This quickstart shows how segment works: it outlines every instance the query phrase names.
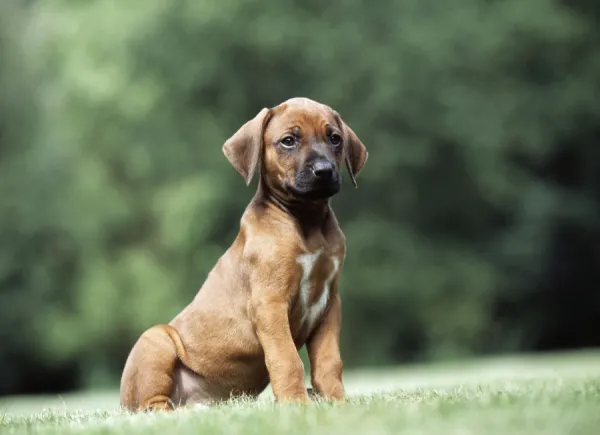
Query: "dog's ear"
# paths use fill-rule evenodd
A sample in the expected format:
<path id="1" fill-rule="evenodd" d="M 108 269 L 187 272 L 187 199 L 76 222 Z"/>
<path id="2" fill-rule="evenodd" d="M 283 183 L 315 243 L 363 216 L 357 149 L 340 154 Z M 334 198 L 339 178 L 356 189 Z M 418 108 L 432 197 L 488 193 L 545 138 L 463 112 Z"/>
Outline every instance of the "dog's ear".
<path id="1" fill-rule="evenodd" d="M 368 153 L 366 148 L 354 132 L 342 119 L 338 113 L 334 111 L 336 117 L 344 136 L 344 156 L 347 169 L 354 187 L 357 187 L 356 176 L 360 171 L 368 159 Z"/>
<path id="2" fill-rule="evenodd" d="M 264 107 L 254 118 L 247 122 L 232 136 L 223 144 L 223 152 L 231 164 L 244 179 L 248 186 L 251 182 L 261 157 L 263 142 L 263 135 L 264 127 L 270 116 L 271 111 Z"/>

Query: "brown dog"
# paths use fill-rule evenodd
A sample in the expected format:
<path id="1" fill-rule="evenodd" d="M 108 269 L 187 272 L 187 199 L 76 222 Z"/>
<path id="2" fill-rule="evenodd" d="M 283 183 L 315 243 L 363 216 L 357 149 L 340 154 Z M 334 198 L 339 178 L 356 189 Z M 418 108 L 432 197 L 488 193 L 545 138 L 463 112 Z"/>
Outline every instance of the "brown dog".
<path id="1" fill-rule="evenodd" d="M 304 368 L 298 350 L 306 343 L 310 361 L 312 384 L 316 393 L 329 400 L 344 400 L 339 339 L 341 316 L 341 305 L 338 289 L 339 274 L 345 257 L 345 239 L 329 203 L 330 198 L 340 190 L 340 169 L 345 161 L 352 182 L 356 186 L 355 176 L 366 162 L 368 154 L 363 144 L 335 111 L 324 105 L 305 98 L 293 98 L 271 109 L 264 109 L 237 131 L 223 146 L 224 153 L 235 169 L 250 183 L 257 167 L 261 167 L 258 190 L 241 218 L 240 232 L 232 245 L 218 261 L 193 301 L 167 325 L 154 326 L 143 333 L 134 346 L 126 362 L 121 382 L 121 405 L 130 410 L 167 409 L 190 404 L 208 404 L 244 395 L 254 397 L 261 393 L 270 381 L 276 401 L 310 401 L 304 380 Z"/>

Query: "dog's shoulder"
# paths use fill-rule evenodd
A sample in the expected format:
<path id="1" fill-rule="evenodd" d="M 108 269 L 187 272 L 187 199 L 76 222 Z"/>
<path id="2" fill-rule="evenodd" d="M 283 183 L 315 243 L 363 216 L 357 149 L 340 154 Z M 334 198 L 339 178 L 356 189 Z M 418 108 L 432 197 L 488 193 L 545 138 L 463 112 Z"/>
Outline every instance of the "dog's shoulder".
<path id="1" fill-rule="evenodd" d="M 240 225 L 240 233 L 238 237 L 242 250 L 242 257 L 253 264 L 275 262 L 281 264 L 285 263 L 286 257 L 292 259 L 297 253 L 297 247 L 300 241 L 297 231 L 292 222 L 288 220 L 279 218 L 271 213 L 264 213 L 259 209 L 248 207 L 242 217 Z"/>

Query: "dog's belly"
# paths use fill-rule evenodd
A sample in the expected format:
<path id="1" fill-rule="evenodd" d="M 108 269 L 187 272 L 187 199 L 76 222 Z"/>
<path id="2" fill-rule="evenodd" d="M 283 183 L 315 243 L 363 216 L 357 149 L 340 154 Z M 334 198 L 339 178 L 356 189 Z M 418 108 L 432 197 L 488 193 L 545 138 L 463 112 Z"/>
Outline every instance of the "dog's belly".
<path id="1" fill-rule="evenodd" d="M 265 389 L 269 381 L 266 366 L 260 361 L 255 362 L 259 364 L 237 364 L 224 371 L 217 377 L 209 379 L 205 376 L 197 374 L 180 363 L 174 371 L 173 391 L 170 399 L 178 406 L 183 406 L 197 404 L 208 404 L 223 401 L 242 396 L 256 397 Z"/>
<path id="2" fill-rule="evenodd" d="M 184 406 L 192 404 L 207 403 L 220 400 L 220 395 L 209 385 L 204 377 L 196 374 L 181 364 L 178 365 L 173 374 L 173 390 L 171 399 L 176 406 Z"/>

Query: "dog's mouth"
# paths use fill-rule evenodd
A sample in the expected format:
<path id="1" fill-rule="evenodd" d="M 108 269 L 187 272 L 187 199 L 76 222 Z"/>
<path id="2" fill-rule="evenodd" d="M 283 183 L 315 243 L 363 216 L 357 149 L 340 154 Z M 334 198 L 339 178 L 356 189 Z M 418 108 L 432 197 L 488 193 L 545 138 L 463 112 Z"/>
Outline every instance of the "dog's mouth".
<path id="1" fill-rule="evenodd" d="M 287 185 L 287 190 L 295 197 L 305 200 L 318 200 L 330 198 L 339 192 L 341 187 L 338 174 L 335 174 L 332 178 L 326 181 L 315 179 L 311 179 L 303 178 L 302 176 L 296 177 L 295 183 Z"/>

